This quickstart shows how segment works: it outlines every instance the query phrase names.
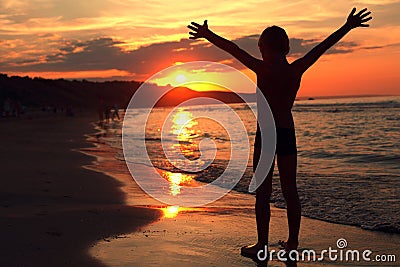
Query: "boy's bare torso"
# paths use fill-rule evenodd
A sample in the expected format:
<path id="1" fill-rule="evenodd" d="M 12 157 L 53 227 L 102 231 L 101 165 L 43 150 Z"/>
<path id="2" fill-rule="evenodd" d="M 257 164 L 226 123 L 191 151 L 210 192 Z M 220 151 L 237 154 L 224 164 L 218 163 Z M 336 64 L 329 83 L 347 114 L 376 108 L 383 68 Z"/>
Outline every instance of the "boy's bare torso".
<path id="1" fill-rule="evenodd" d="M 295 64 L 290 64 L 286 62 L 280 62 L 276 64 L 270 64 L 263 62 L 261 70 L 257 72 L 257 85 L 267 100 L 273 114 L 275 121 L 276 128 L 294 128 L 294 124 L 291 110 L 296 97 L 297 92 L 300 86 L 301 76 L 301 72 L 297 71 Z"/>

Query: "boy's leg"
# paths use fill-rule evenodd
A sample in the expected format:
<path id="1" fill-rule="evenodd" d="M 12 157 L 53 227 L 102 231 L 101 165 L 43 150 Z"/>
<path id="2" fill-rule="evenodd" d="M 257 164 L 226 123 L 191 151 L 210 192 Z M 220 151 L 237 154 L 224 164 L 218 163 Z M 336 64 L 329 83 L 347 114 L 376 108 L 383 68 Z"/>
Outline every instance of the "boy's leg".
<path id="1" fill-rule="evenodd" d="M 241 252 L 242 255 L 248 257 L 255 257 L 260 249 L 264 249 L 267 244 L 268 246 L 269 220 L 270 222 L 270 207 L 269 203 L 270 197 L 272 190 L 272 180 L 274 165 L 272 165 L 271 169 L 262 184 L 257 188 L 256 193 L 256 200 L 255 207 L 257 230 L 258 241 L 256 244 L 242 247 Z M 258 164 L 259 159 L 261 150 L 257 145 L 254 149 L 253 164 L 253 170 L 254 172 Z"/>
<path id="2" fill-rule="evenodd" d="M 270 198 L 272 191 L 272 179 L 274 166 L 271 166 L 271 169 L 263 182 L 256 191 L 256 199 L 255 208 L 257 228 L 258 240 L 258 244 L 263 246 L 268 244 L 269 227 L 270 219 Z"/>
<path id="3" fill-rule="evenodd" d="M 287 243 L 287 249 L 292 250 L 297 249 L 301 217 L 301 206 L 297 190 L 296 179 L 297 157 L 297 152 L 290 155 L 277 155 L 277 161 L 281 185 L 283 195 L 285 199 L 287 207 L 287 214 L 289 230 L 289 237 Z"/>
<path id="4" fill-rule="evenodd" d="M 270 216 L 270 198 L 272 191 L 272 179 L 274 167 L 275 158 L 269 171 L 267 176 L 262 183 L 256 190 L 256 198 L 255 209 L 257 229 L 258 242 L 256 243 L 264 247 L 264 245 L 268 245 L 269 228 Z M 259 162 L 261 154 L 261 135 L 257 134 L 255 142 L 253 160 L 253 172 L 255 173 L 257 167 L 261 163 L 260 167 L 263 167 L 261 162 Z"/>

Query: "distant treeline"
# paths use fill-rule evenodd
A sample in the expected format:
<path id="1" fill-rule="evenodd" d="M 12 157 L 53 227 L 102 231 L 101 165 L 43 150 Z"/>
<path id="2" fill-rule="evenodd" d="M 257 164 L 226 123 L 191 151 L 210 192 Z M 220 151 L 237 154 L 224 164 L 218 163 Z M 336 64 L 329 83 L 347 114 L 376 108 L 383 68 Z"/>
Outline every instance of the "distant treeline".
<path id="1" fill-rule="evenodd" d="M 47 106 L 56 107 L 68 107 L 92 108 L 97 107 L 100 99 L 108 104 L 112 105 L 116 104 L 121 107 L 125 107 L 134 93 L 141 83 L 134 81 L 118 81 L 94 82 L 83 80 L 72 80 L 58 79 L 54 80 L 50 79 L 13 76 L 9 77 L 5 74 L 0 74 L 0 104 L 9 99 L 22 103 L 22 105 L 30 107 L 43 107 Z"/>
<path id="2" fill-rule="evenodd" d="M 135 81 L 117 81 L 95 82 L 84 80 L 75 80 L 34 78 L 14 76 L 9 77 L 5 74 L 0 74 L 0 110 L 3 103 L 10 101 L 28 107 L 73 108 L 71 107 L 88 108 L 98 108 L 100 104 L 111 107 L 116 105 L 120 108 L 126 108 L 133 95 L 142 83 Z M 175 106 L 190 99 L 203 97 L 214 99 L 227 103 L 238 103 L 243 102 L 243 97 L 246 101 L 255 102 L 255 94 L 240 94 L 240 96 L 232 92 L 213 91 L 197 92 L 185 87 L 177 87 L 172 89 L 168 86 L 162 86 L 152 85 L 152 88 L 146 90 L 146 96 L 137 107 L 148 107 L 153 106 L 152 99 L 159 96 L 164 95 L 155 105 L 159 107 Z M 195 105 L 214 103 L 203 99 L 191 103 Z"/>

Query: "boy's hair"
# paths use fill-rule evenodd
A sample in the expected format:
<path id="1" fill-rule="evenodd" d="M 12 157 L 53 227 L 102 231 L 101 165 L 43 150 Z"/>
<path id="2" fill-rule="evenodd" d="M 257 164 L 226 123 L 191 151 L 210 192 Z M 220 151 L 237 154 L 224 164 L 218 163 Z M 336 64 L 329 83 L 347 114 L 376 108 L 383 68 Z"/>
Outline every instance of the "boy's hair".
<path id="1" fill-rule="evenodd" d="M 282 54 L 288 54 L 290 48 L 289 45 L 289 39 L 287 34 L 285 30 L 282 28 L 274 25 L 274 26 L 267 27 L 262 33 L 260 36 L 258 44 L 260 51 L 267 50 L 277 53 Z"/>

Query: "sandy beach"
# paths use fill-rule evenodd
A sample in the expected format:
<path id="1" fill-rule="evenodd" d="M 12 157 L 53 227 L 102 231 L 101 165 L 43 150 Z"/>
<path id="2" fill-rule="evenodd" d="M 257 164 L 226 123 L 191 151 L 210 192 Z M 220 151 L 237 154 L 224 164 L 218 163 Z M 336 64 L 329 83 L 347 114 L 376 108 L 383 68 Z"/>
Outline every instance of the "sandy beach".
<path id="1" fill-rule="evenodd" d="M 0 134 L 2 171 L 1 179 L 0 220 L 2 232 L 0 266 L 255 266 L 252 261 L 240 256 L 240 247 L 255 241 L 256 234 L 253 210 L 254 196 L 233 192 L 206 207 L 193 209 L 177 208 L 168 208 L 148 196 L 135 184 L 124 163 L 115 159 L 116 150 L 105 144 L 93 128 L 94 116 L 85 115 L 68 118 L 62 116 L 33 119 L 5 120 L 0 122 L 3 129 Z M 400 250 L 400 235 L 364 230 L 357 227 L 329 223 L 303 217 L 300 239 L 300 250 L 313 249 L 318 252 L 329 247 L 336 248 L 336 242 L 340 237 L 347 240 L 349 249 L 371 250 L 374 254 L 397 254 Z M 287 239 L 286 210 L 272 207 L 270 249 L 278 249 L 278 240 Z M 297 266 L 352 266 L 356 265 L 379 266 L 376 262 L 308 262 L 299 262 Z M 286 266 L 275 258 L 267 266 Z M 393 262 L 384 265 L 396 266 Z"/>
<path id="2" fill-rule="evenodd" d="M 76 149 L 94 146 L 87 142 L 84 135 L 95 132 L 90 122 L 95 121 L 95 117 L 79 114 L 72 118 L 61 115 L 30 119 L 25 118 L 15 119 L 5 119 L 1 121 L 0 142 L 1 171 L 0 204 L 1 251 L 0 266 L 106 266 L 106 264 L 86 253 L 89 247 L 100 240 L 136 230 L 159 217 L 160 211 L 125 205 L 125 194 L 120 190 L 122 183 L 104 174 L 85 169 L 83 166 L 92 164 L 95 158 L 81 153 Z"/>

